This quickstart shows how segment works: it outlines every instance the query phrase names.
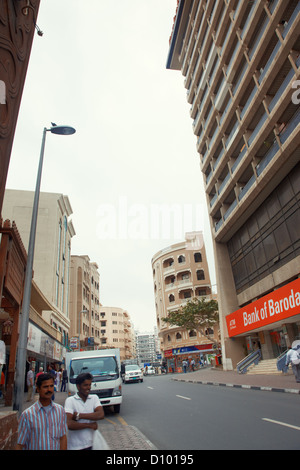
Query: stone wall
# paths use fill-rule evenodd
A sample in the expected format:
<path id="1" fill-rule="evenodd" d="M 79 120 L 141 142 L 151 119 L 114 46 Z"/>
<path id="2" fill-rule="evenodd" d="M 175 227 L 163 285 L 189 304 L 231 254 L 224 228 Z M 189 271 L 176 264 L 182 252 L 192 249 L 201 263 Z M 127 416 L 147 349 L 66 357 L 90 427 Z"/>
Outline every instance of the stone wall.
<path id="1" fill-rule="evenodd" d="M 13 450 L 16 448 L 18 433 L 18 419 L 16 411 L 7 411 L 3 412 L 0 412 L 0 450 Z"/>

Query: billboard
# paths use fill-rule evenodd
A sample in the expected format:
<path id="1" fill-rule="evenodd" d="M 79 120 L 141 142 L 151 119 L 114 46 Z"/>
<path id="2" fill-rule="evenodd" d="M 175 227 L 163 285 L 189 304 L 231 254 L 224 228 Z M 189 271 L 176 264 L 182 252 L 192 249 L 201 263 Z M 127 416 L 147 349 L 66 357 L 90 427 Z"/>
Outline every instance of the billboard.
<path id="1" fill-rule="evenodd" d="M 226 316 L 226 320 L 229 337 L 231 337 L 251 331 L 291 317 L 300 314 L 300 278 L 299 278 L 284 286 L 232 313 Z"/>

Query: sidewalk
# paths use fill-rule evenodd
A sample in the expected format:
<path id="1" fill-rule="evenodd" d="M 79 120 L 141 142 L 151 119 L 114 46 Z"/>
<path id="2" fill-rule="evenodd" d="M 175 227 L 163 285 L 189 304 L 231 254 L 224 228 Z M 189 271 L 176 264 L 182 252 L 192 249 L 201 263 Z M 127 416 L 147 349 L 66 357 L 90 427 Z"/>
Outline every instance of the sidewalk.
<path id="1" fill-rule="evenodd" d="M 297 383 L 293 374 L 290 370 L 285 374 L 276 375 L 258 374 L 254 375 L 240 374 L 235 371 L 225 371 L 220 368 L 207 368 L 192 372 L 182 373 L 173 375 L 172 380 L 179 381 L 189 382 L 207 385 L 213 385 L 233 387 L 244 388 L 248 389 L 278 392 L 284 392 L 300 394 L 300 383 Z"/>
<path id="2" fill-rule="evenodd" d="M 116 423 L 109 419 L 106 419 L 99 421 L 98 426 L 101 433 L 105 439 L 108 445 L 110 450 L 154 450 L 157 448 L 134 426 Z M 63 392 L 55 392 L 55 402 L 63 406 L 67 397 L 67 394 Z M 34 401 L 30 402 L 26 402 L 27 395 L 25 392 L 24 400 L 23 411 L 32 405 L 37 398 L 38 400 L 38 395 L 35 395 Z M 13 411 L 11 406 L 7 407 L 0 403 L 0 415 Z"/>

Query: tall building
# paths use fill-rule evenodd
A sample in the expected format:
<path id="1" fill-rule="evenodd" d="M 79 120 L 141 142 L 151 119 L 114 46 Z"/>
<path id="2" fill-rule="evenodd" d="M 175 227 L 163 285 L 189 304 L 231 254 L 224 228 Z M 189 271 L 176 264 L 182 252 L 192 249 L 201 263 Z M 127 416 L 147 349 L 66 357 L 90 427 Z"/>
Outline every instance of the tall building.
<path id="1" fill-rule="evenodd" d="M 33 279 L 49 303 L 43 314 L 49 324 L 62 334 L 63 344 L 67 344 L 70 325 L 68 305 L 69 285 L 69 268 L 71 256 L 71 239 L 76 234 L 70 217 L 72 210 L 68 197 L 62 194 L 41 192 L 40 194 L 33 267 Z M 9 219 L 16 222 L 25 247 L 28 248 L 34 193 L 33 191 L 14 190 L 6 189 L 2 213 L 4 219 Z M 54 306 L 51 310 L 49 305 Z"/>
<path id="2" fill-rule="evenodd" d="M 293 300 L 288 305 L 285 299 L 299 294 L 300 228 L 300 148 L 300 112 L 299 108 L 300 48 L 300 2 L 296 0 L 247 1 L 243 0 L 178 0 L 166 68 L 181 71 L 184 77 L 193 129 L 203 175 L 215 255 L 224 368 L 231 369 L 245 356 L 245 349 L 251 352 L 254 343 L 260 343 L 263 359 L 275 357 L 285 350 L 300 333 L 300 302 Z"/>
<path id="3" fill-rule="evenodd" d="M 142 368 L 146 364 L 152 364 L 157 362 L 157 356 L 159 352 L 158 347 L 157 335 L 153 333 L 142 333 L 136 332 L 136 352 L 137 362 Z"/>
<path id="4" fill-rule="evenodd" d="M 71 323 L 70 334 L 70 338 L 79 338 L 81 347 L 85 347 L 96 348 L 101 347 L 101 330 L 100 307 L 100 277 L 97 263 L 91 261 L 87 255 L 71 255 L 70 274 L 69 310 Z"/>
<path id="5" fill-rule="evenodd" d="M 101 329 L 101 348 L 120 348 L 120 353 L 121 361 L 131 359 L 135 357 L 134 333 L 133 332 L 129 313 L 124 309 L 117 307 L 109 307 L 101 305 L 100 309 Z"/>
<path id="6" fill-rule="evenodd" d="M 155 301 L 158 333 L 162 341 L 162 351 L 169 368 L 176 369 L 181 366 L 183 359 L 193 358 L 199 362 L 201 355 L 214 354 L 219 341 L 218 330 L 218 324 L 206 334 L 200 331 L 186 329 L 170 325 L 162 320 L 170 313 L 178 310 L 194 298 L 211 300 L 216 297 L 212 292 L 208 265 L 203 237 L 201 232 L 186 233 L 186 241 L 164 248 L 153 256 L 152 261 Z"/>

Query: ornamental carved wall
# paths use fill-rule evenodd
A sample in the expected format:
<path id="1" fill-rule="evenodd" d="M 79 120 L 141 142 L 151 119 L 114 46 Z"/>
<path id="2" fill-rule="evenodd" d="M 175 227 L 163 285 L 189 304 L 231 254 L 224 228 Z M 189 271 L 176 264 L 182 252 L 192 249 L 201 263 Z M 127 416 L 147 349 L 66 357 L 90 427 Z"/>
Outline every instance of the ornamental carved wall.
<path id="1" fill-rule="evenodd" d="M 0 0 L 0 216 L 1 216 L 4 193 L 11 152 L 21 99 L 32 45 L 40 0 Z"/>

